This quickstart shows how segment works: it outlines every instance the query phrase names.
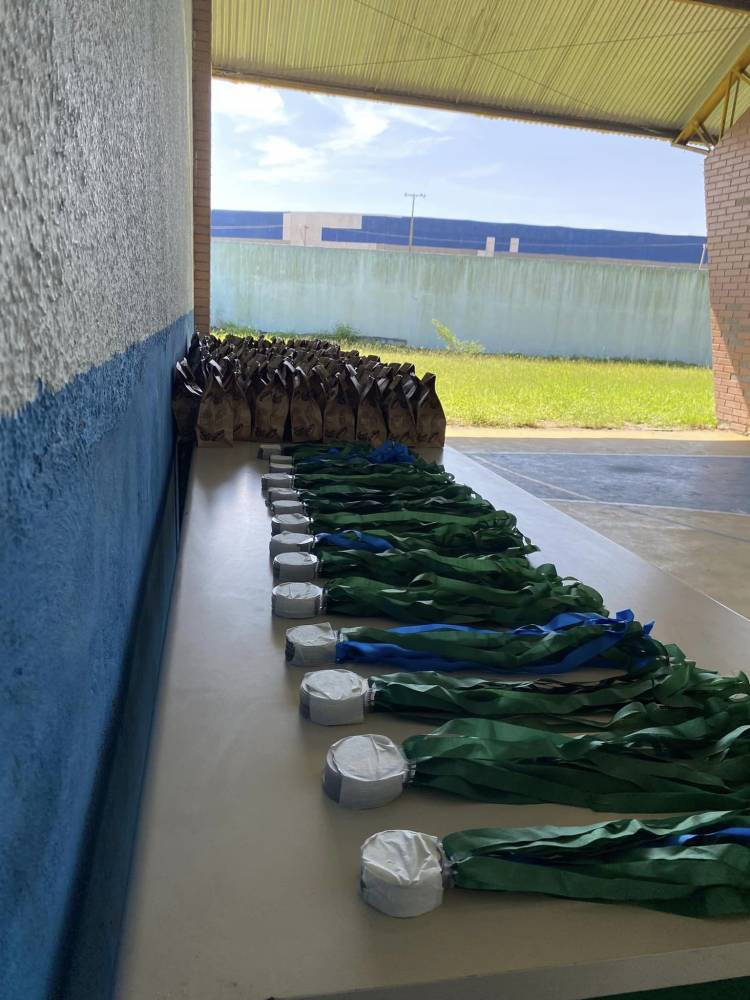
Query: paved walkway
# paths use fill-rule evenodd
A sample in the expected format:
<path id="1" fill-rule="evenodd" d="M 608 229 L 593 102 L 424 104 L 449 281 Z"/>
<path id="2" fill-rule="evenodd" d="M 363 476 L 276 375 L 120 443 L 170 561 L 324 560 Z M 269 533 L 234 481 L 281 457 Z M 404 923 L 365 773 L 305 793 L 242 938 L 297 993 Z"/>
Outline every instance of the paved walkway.
<path id="1" fill-rule="evenodd" d="M 704 432 L 699 433 L 536 431 L 477 433 L 473 428 L 470 436 L 459 431 L 450 434 L 450 443 L 511 481 L 738 612 L 750 618 L 750 440 L 730 433 Z"/>

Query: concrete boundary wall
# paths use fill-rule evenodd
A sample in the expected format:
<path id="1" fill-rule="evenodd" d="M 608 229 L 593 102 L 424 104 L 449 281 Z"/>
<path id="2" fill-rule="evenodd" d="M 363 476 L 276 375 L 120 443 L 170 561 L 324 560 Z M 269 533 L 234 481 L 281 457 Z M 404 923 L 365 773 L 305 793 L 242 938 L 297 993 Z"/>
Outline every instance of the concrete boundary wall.
<path id="1" fill-rule="evenodd" d="M 431 319 L 447 324 L 460 338 L 481 340 L 488 352 L 665 360 L 711 365 L 711 349 L 707 273 L 694 267 L 658 266 L 507 256 L 491 258 L 284 246 L 232 239 L 213 238 L 211 325 L 231 322 L 270 331 L 318 332 L 346 322 L 366 336 L 404 337 L 413 346 L 431 347 L 440 345 Z"/>

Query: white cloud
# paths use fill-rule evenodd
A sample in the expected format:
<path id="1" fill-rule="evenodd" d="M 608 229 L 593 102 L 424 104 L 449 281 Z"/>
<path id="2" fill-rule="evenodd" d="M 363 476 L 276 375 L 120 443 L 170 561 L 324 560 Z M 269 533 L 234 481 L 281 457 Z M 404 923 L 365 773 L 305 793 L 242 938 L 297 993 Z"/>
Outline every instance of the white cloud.
<path id="1" fill-rule="evenodd" d="M 212 83 L 212 114 L 225 114 L 238 121 L 236 131 L 246 131 L 258 124 L 273 125 L 283 124 L 287 122 L 282 95 L 278 89 L 246 83 L 237 83 L 222 79 L 214 79 Z"/>
<path id="2" fill-rule="evenodd" d="M 323 102 L 337 112 L 344 119 L 344 124 L 335 130 L 329 139 L 321 145 L 325 148 L 336 152 L 359 153 L 387 131 L 392 124 L 401 123 L 435 132 L 442 132 L 447 126 L 443 116 L 435 118 L 417 110 L 405 106 L 384 104 L 353 99 L 345 100 L 326 98 Z"/>
<path id="3" fill-rule="evenodd" d="M 387 105 L 387 115 L 391 120 L 399 121 L 434 132 L 446 132 L 450 127 L 449 119 L 453 112 L 444 112 L 429 110 L 420 110 L 404 105 Z"/>
<path id="4" fill-rule="evenodd" d="M 419 108 L 411 106 L 363 99 L 346 98 L 320 93 L 310 93 L 308 97 L 336 114 L 340 114 L 347 118 L 354 115 L 359 111 L 369 110 L 379 117 L 391 122 L 398 121 L 431 131 L 438 132 L 448 131 L 455 116 L 453 112 L 434 109 Z"/>
<path id="5" fill-rule="evenodd" d="M 313 180 L 322 175 L 327 159 L 324 153 L 314 147 L 303 147 L 282 135 L 271 135 L 255 144 L 255 148 L 260 154 L 256 167 L 241 172 L 242 180 L 271 184 L 275 184 L 285 181 L 294 181 L 303 182 Z"/>
<path id="6" fill-rule="evenodd" d="M 331 136 L 323 145 L 327 149 L 338 152 L 356 152 L 360 150 L 386 131 L 389 125 L 389 119 L 376 108 L 364 102 L 346 101 L 339 107 L 345 124 L 333 132 Z"/>
<path id="7" fill-rule="evenodd" d="M 214 112 L 229 115 L 235 123 L 234 132 L 255 132 L 252 149 L 243 148 L 232 156 L 247 166 L 238 170 L 240 181 L 254 185 L 275 186 L 285 183 L 306 183 L 324 181 L 329 184 L 350 183 L 357 177 L 366 182 L 372 168 L 390 161 L 406 160 L 432 151 L 434 145 L 450 141 L 450 136 L 437 134 L 442 131 L 419 112 L 409 108 L 359 100 L 335 98 L 322 95 L 309 95 L 330 109 L 334 117 L 316 130 L 307 140 L 301 138 L 296 115 L 288 116 L 280 93 L 274 89 L 219 80 L 214 82 Z M 305 132 L 309 134 L 312 127 L 308 121 Z"/>
<path id="8" fill-rule="evenodd" d="M 444 141 L 447 137 L 435 135 L 418 138 L 390 137 L 374 146 L 375 140 L 385 136 L 393 125 L 400 124 L 426 129 L 432 133 L 441 132 L 446 123 L 433 122 L 419 111 L 393 104 L 376 104 L 375 102 L 337 99 L 334 103 L 329 97 L 324 100 L 343 120 L 343 124 L 333 130 L 328 139 L 320 144 L 320 148 L 336 153 L 361 155 L 369 150 L 377 152 L 378 157 L 397 159 L 413 155 L 436 142 Z"/>

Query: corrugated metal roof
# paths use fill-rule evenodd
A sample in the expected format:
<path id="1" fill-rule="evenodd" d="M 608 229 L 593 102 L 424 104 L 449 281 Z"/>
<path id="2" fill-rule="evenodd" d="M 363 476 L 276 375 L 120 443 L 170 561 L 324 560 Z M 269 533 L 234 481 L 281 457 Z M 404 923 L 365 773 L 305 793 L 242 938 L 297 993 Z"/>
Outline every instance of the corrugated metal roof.
<path id="1" fill-rule="evenodd" d="M 750 44 L 750 16 L 740 11 L 680 0 L 363 0 L 213 0 L 213 72 L 237 78 L 364 97 L 467 110 L 499 117 L 511 117 L 675 139 Z M 750 106 L 750 85 L 738 83 L 735 118 Z M 719 131 L 721 105 L 707 120 L 709 130 Z"/>

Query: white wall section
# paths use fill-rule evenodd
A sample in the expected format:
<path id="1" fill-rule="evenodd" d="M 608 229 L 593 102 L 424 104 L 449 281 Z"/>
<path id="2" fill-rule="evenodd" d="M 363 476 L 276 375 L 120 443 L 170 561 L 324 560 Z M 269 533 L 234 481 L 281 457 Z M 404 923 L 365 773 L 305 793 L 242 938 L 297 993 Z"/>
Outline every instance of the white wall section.
<path id="1" fill-rule="evenodd" d="M 311 246 L 318 246 L 323 244 L 322 231 L 323 227 L 331 227 L 349 229 L 362 229 L 362 215 L 349 213 L 316 212 L 286 212 L 283 216 L 282 239 L 286 242 L 296 245 Z"/>
<path id="2" fill-rule="evenodd" d="M 313 333 L 332 329 L 338 323 L 350 324 L 363 335 L 403 338 L 419 348 L 441 346 L 431 320 L 435 319 L 448 326 L 462 339 L 480 340 L 491 353 L 669 360 L 711 365 L 711 351 L 707 272 L 688 266 L 663 266 L 509 254 L 494 257 L 283 246 L 236 239 L 212 239 L 212 325 L 231 322 L 263 330 Z"/>

